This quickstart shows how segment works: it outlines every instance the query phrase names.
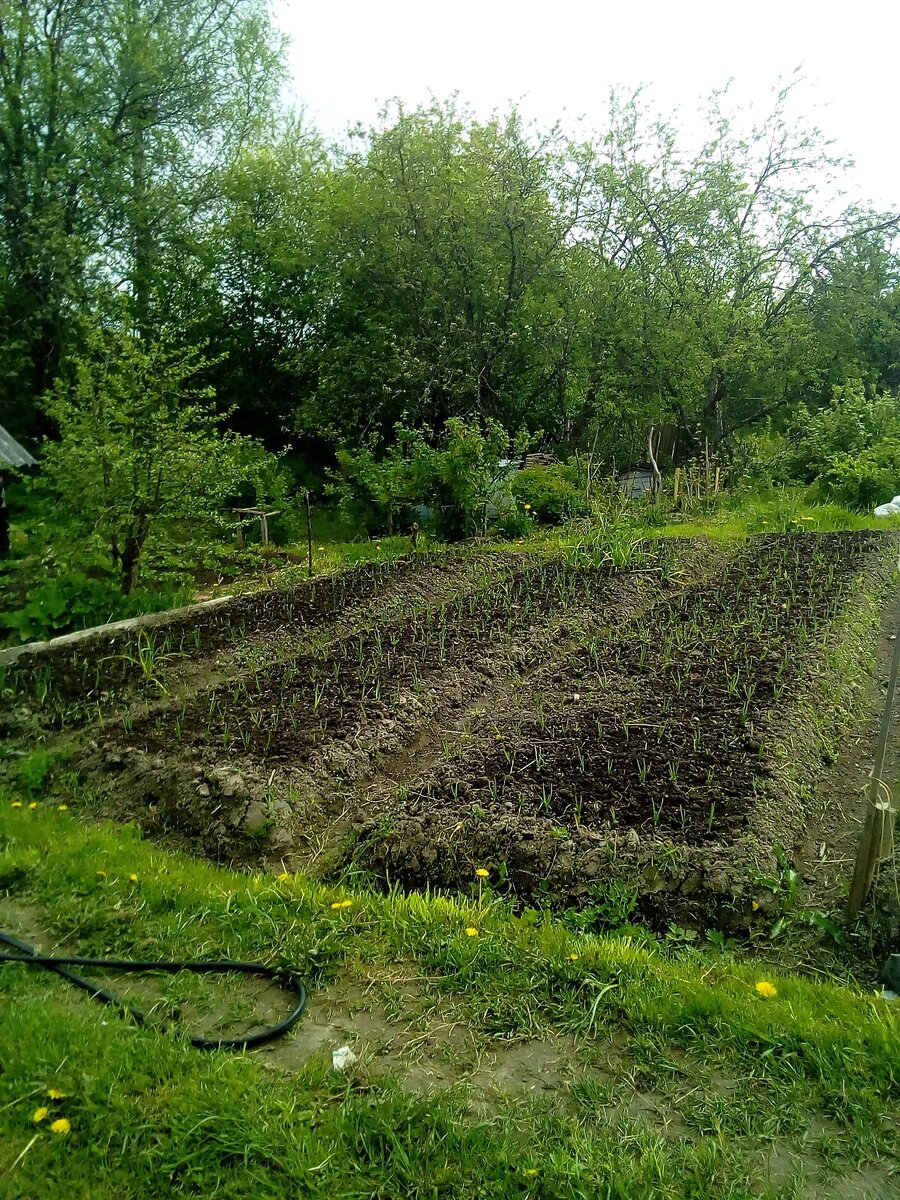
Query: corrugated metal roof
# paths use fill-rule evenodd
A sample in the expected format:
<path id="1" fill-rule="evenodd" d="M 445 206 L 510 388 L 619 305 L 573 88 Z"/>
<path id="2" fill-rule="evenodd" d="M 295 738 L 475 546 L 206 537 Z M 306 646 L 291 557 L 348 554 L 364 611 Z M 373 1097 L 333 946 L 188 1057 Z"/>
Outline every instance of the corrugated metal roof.
<path id="1" fill-rule="evenodd" d="M 37 461 L 0 425 L 0 465 L 7 465 L 17 467 L 35 465 Z"/>

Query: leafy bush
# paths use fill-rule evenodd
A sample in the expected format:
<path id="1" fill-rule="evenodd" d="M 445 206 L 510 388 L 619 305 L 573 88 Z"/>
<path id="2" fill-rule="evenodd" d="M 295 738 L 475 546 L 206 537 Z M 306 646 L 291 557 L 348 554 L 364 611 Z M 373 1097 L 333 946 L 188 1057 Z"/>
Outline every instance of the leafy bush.
<path id="1" fill-rule="evenodd" d="M 500 507 L 495 525 L 495 532 L 499 538 L 512 540 L 528 537 L 534 532 L 535 517 L 532 510 L 526 510 L 519 504 L 509 504 Z"/>
<path id="2" fill-rule="evenodd" d="M 538 522 L 554 525 L 586 513 L 587 509 L 582 489 L 579 485 L 578 474 L 574 466 L 559 464 L 546 468 L 529 468 L 517 473 L 511 481 L 511 491 L 516 500 L 523 505 L 529 504 Z"/>
<path id="3" fill-rule="evenodd" d="M 356 449 L 343 448 L 337 451 L 338 469 L 328 486 L 329 493 L 337 496 L 342 513 L 355 525 L 371 533 L 385 530 L 390 537 L 396 528 L 408 528 L 414 518 L 414 506 L 429 499 L 434 489 L 437 452 L 427 444 L 423 430 L 409 429 L 398 423 L 395 427 L 396 441 L 381 457 L 377 457 L 374 439 L 367 445 Z"/>
<path id="4" fill-rule="evenodd" d="M 860 452 L 845 453 L 834 456 L 820 478 L 823 488 L 843 504 L 853 508 L 869 510 L 900 493 L 900 437 L 888 437 Z"/>
<path id="5" fill-rule="evenodd" d="M 93 579 L 80 572 L 74 572 L 48 581 L 37 589 L 25 606 L 13 612 L 0 614 L 0 627 L 11 630 L 18 641 L 25 642 L 50 638 L 54 636 L 172 606 L 187 599 L 177 593 L 140 591 L 125 597 L 114 578 Z"/>
<path id="6" fill-rule="evenodd" d="M 740 432 L 724 444 L 727 462 L 728 487 L 730 492 L 744 492 L 775 483 L 788 483 L 788 445 L 784 436 L 767 426 L 761 430 Z"/>
<path id="7" fill-rule="evenodd" d="M 785 466 L 790 476 L 808 483 L 818 482 L 824 491 L 850 506 L 867 509 L 890 498 L 900 490 L 900 410 L 896 398 L 882 395 L 871 397 L 866 395 L 860 382 L 853 381 L 836 389 L 828 406 L 813 415 L 802 407 L 788 433 L 790 444 L 785 460 Z"/>
<path id="8" fill-rule="evenodd" d="M 251 439 L 223 430 L 210 390 L 196 383 L 198 374 L 209 365 L 196 350 L 138 338 L 124 330 L 94 328 L 89 334 L 85 354 L 71 360 L 69 374 L 59 378 L 46 399 L 46 410 L 59 428 L 59 440 L 44 443 L 43 474 L 55 489 L 61 505 L 102 538 L 120 575 L 122 590 L 129 595 L 136 586 L 144 550 L 162 522 L 214 519 L 224 506 L 264 502 L 283 493 L 284 482 L 278 460 Z"/>
<path id="9" fill-rule="evenodd" d="M 54 769 L 68 757 L 68 751 L 49 750 L 33 752 L 21 760 L 16 768 L 15 775 L 16 781 L 22 789 L 33 795 L 41 792 L 45 789 Z"/>
<path id="10" fill-rule="evenodd" d="M 477 533 L 481 529 L 487 505 L 497 501 L 504 471 L 499 464 L 509 445 L 508 435 L 499 423 L 489 419 L 482 423 L 450 417 L 436 446 L 430 444 L 425 430 L 407 428 L 399 422 L 395 427 L 396 442 L 378 458 L 374 442 L 359 450 L 341 449 L 337 455 L 340 468 L 328 490 L 339 497 L 342 509 L 370 530 L 378 526 L 392 535 L 395 526 L 412 522 L 416 504 L 432 506 L 436 531 L 443 539 L 454 540 Z M 524 437 L 519 442 L 520 453 L 528 442 Z"/>

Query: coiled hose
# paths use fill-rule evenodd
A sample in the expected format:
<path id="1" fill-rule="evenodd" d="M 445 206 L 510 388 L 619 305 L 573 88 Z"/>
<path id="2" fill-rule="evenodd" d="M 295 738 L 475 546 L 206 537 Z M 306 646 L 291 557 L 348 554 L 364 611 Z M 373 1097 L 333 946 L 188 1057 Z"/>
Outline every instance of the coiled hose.
<path id="1" fill-rule="evenodd" d="M 96 999 L 128 1013 L 138 1025 L 146 1025 L 146 1016 L 141 1011 L 126 1004 L 110 992 L 68 969 L 73 966 L 138 972 L 160 971 L 174 973 L 185 970 L 200 974 L 213 973 L 236 973 L 251 974 L 272 979 L 294 992 L 298 999 L 296 1006 L 283 1021 L 262 1031 L 237 1038 L 221 1039 L 189 1037 L 190 1045 L 203 1050 L 226 1049 L 249 1049 L 269 1043 L 290 1031 L 300 1019 L 307 1004 L 307 993 L 303 983 L 290 969 L 233 961 L 137 961 L 40 955 L 33 947 L 6 933 L 0 932 L 0 942 L 17 949 L 18 954 L 0 952 L 0 963 L 18 963 L 51 971 L 83 990 Z"/>

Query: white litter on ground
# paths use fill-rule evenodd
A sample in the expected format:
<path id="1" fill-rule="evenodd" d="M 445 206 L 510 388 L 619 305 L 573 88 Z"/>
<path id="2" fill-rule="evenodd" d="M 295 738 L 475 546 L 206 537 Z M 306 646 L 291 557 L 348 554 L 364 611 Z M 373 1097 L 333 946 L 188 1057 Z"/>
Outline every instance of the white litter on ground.
<path id="1" fill-rule="evenodd" d="M 332 1056 L 333 1069 L 340 1071 L 344 1071 L 357 1061 L 357 1056 L 348 1045 L 333 1051 Z"/>

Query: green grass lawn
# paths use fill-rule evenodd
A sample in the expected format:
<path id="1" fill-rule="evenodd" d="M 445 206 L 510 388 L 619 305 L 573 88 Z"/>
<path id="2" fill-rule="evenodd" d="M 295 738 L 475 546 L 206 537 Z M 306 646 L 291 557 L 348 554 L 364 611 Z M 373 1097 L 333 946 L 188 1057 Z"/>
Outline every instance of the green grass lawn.
<path id="1" fill-rule="evenodd" d="M 775 974 L 726 953 L 674 952 L 622 935 L 577 935 L 537 911 L 514 917 L 474 873 L 470 899 L 378 893 L 359 884 L 327 888 L 295 876 L 240 875 L 160 849 L 128 828 L 82 822 L 76 793 L 65 812 L 53 801 L 0 791 L 0 925 L 43 946 L 87 955 L 150 958 L 225 957 L 295 964 L 311 988 L 310 1010 L 298 1030 L 273 1055 L 197 1051 L 173 1033 L 138 1027 L 47 973 L 10 964 L 0 968 L 0 1197 L 138 1197 L 618 1197 L 896 1197 L 900 1119 L 900 1013 L 896 1004 L 825 982 Z M 407 1023 L 444 1053 L 447 1068 L 436 1091 L 421 1090 L 401 1054 L 380 1063 L 359 1039 L 360 1062 L 346 1075 L 330 1069 L 330 1046 L 297 1053 L 324 1004 L 341 1007 L 350 990 L 401 1028 Z M 487 1082 L 468 1070 L 472 1055 L 542 1061 L 551 1043 L 571 1059 L 556 1086 L 536 1090 Z M 195 976 L 176 976 L 166 984 L 164 1009 L 189 1027 L 211 1007 Z M 234 1005 L 242 984 L 221 990 Z M 760 995 L 759 982 L 771 983 L 777 995 Z"/>

